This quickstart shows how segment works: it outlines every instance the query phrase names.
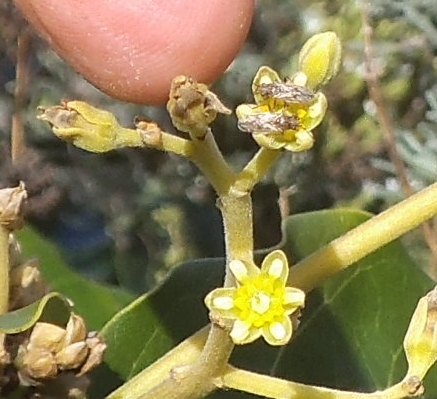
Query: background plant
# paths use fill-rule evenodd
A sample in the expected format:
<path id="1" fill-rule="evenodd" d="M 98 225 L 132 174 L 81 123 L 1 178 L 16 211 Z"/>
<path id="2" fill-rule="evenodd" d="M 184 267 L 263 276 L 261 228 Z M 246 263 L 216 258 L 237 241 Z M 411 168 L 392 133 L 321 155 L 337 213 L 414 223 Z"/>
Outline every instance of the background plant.
<path id="1" fill-rule="evenodd" d="M 271 51 L 263 51 L 262 56 L 268 58 L 269 63 L 264 60 L 256 65 L 252 65 L 253 73 L 260 64 L 281 65 L 287 75 L 289 54 L 297 54 L 297 49 L 304 40 L 297 39 L 302 36 L 308 37 L 308 32 L 290 28 L 288 21 L 281 34 L 281 20 L 278 15 L 293 15 L 297 26 L 310 26 L 298 23 L 307 20 L 308 16 L 320 15 L 319 19 L 328 29 L 343 27 L 337 30 L 342 38 L 346 49 L 345 56 L 345 72 L 336 79 L 329 87 L 328 95 L 330 102 L 329 117 L 318 134 L 320 138 L 325 137 L 326 143 L 318 140 L 316 149 L 307 155 L 293 158 L 285 156 L 278 164 L 277 168 L 266 177 L 259 196 L 267 209 L 268 220 L 276 220 L 272 227 L 268 227 L 267 223 L 262 223 L 263 229 L 255 230 L 256 236 L 256 246 L 260 248 L 275 244 L 279 241 L 279 211 L 272 209 L 277 193 L 275 188 L 277 183 L 281 188 L 281 211 L 284 213 L 330 207 L 333 203 L 342 204 L 350 203 L 369 209 L 378 211 L 385 207 L 388 193 L 394 193 L 397 197 L 401 197 L 400 185 L 392 170 L 381 167 L 377 171 L 373 167 L 372 162 L 381 165 L 388 165 L 381 162 L 386 159 L 385 146 L 376 120 L 372 103 L 368 101 L 365 87 L 363 83 L 363 75 L 357 75 L 358 66 L 363 66 L 360 71 L 364 71 L 363 56 L 363 42 L 361 38 L 353 36 L 358 33 L 358 24 L 354 23 L 355 30 L 347 25 L 347 20 L 355 20 L 360 17 L 360 11 L 355 4 L 341 3 L 337 8 L 333 2 L 329 8 L 324 8 L 322 3 L 316 3 L 307 9 L 303 4 L 301 8 L 287 2 L 275 2 L 274 7 L 268 2 L 260 2 L 260 19 L 255 27 L 246 52 L 229 73 L 222 84 L 226 91 L 227 80 L 235 83 L 235 76 L 241 76 L 239 80 L 243 82 L 242 72 L 238 73 L 239 62 L 246 68 L 257 59 L 259 55 L 254 56 L 251 50 L 257 46 Z M 197 221 L 195 217 L 190 219 L 190 214 L 179 202 L 184 204 L 188 195 L 191 202 L 187 207 L 188 209 L 199 202 L 205 204 L 209 202 L 210 206 L 195 207 L 197 213 L 201 209 L 210 209 L 206 214 L 214 216 L 202 218 L 202 220 L 214 220 L 217 216 L 212 205 L 214 198 L 202 177 L 196 176 L 197 172 L 183 161 L 170 158 L 173 163 L 166 172 L 165 166 L 170 162 L 167 157 L 163 158 L 159 155 L 149 153 L 147 158 L 136 156 L 134 152 L 128 151 L 111 155 L 107 158 L 112 168 L 128 168 L 133 162 L 136 166 L 151 162 L 156 157 L 156 166 L 151 173 L 143 174 L 141 167 L 134 176 L 138 176 L 138 186 L 142 186 L 144 182 L 144 176 L 153 176 L 146 179 L 146 189 L 142 192 L 151 199 L 139 205 L 135 200 L 137 195 L 130 195 L 133 191 L 121 186 L 118 196 L 126 197 L 126 202 L 116 201 L 127 213 L 116 211 L 106 205 L 114 195 L 106 196 L 99 192 L 95 203 L 101 212 L 107 213 L 109 208 L 117 216 L 118 224 L 113 225 L 114 236 L 117 243 L 117 254 L 123 265 L 134 264 L 123 258 L 123 248 L 138 248 L 137 252 L 126 251 L 125 255 L 140 254 L 144 247 L 137 245 L 142 241 L 146 241 L 150 247 L 171 248 L 182 259 L 192 253 L 206 250 L 207 246 L 204 240 L 199 250 L 196 246 L 196 233 L 179 236 L 179 243 L 177 232 L 187 228 L 195 230 Z M 423 54 L 427 55 L 432 61 L 432 49 L 423 38 L 423 34 L 409 23 L 409 19 L 400 17 L 408 14 L 402 7 L 402 2 L 398 7 L 393 9 L 370 7 L 371 15 L 375 22 L 374 46 L 375 58 L 383 63 L 385 73 L 382 77 L 380 84 L 386 100 L 386 107 L 395 115 L 400 116 L 393 118 L 396 129 L 398 123 L 405 122 L 410 136 L 404 134 L 403 137 L 413 137 L 420 143 L 422 139 L 419 130 L 415 132 L 413 120 L 422 120 L 421 116 L 426 110 L 426 102 L 421 102 L 420 89 L 424 87 L 430 87 L 433 77 L 431 63 L 425 60 Z M 278 375 L 289 377 L 302 381 L 323 383 L 353 389 L 364 387 L 371 389 L 380 388 L 389 384 L 394 378 L 396 367 L 392 364 L 386 365 L 385 369 L 390 369 L 389 377 L 382 377 L 383 373 L 379 373 L 380 378 L 364 377 L 361 372 L 350 373 L 328 370 L 329 376 L 323 376 L 318 370 L 314 370 L 314 360 L 306 370 L 304 362 L 300 362 L 300 371 L 289 371 L 290 365 L 286 360 L 281 366 L 281 356 L 272 355 L 269 359 L 274 366 L 266 366 L 269 371 L 276 370 Z M 242 165 L 254 148 L 248 137 L 234 131 L 229 137 L 220 138 L 220 145 L 236 165 Z M 129 280 L 127 271 L 119 268 L 115 265 L 109 274 L 106 267 L 98 275 L 111 281 L 118 280 L 125 284 L 128 288 L 139 290 L 144 289 L 146 283 L 132 287 L 132 279 Z M 156 203 L 163 203 L 167 206 L 161 207 L 168 212 L 178 212 L 186 217 L 179 219 L 187 223 L 183 226 L 172 226 L 164 220 L 172 220 L 171 216 L 151 217 L 147 210 Z M 420 288 L 420 294 L 412 294 L 411 303 L 404 296 L 402 301 L 409 310 L 402 310 L 405 314 L 406 319 L 398 322 L 406 328 L 406 321 L 412 310 L 413 304 L 427 290 Z M 408 240 L 415 256 L 419 256 L 425 266 L 428 261 L 427 252 L 418 251 L 420 236 L 414 236 Z M 131 375 L 150 362 L 150 358 L 143 361 L 135 361 L 137 369 L 120 371 L 124 366 L 113 367 L 124 377 Z M 103 175 L 92 178 L 87 173 L 86 178 L 100 183 L 88 185 L 88 190 L 95 191 L 102 190 L 104 179 Z M 216 255 L 222 251 L 220 238 L 211 234 L 211 246 L 217 248 L 215 252 L 204 253 L 201 255 Z M 408 41 L 397 43 L 393 42 L 395 37 L 405 38 L 406 29 L 413 34 L 409 38 L 417 38 L 418 42 L 414 42 L 415 46 L 410 46 Z M 141 109 L 140 112 L 126 111 L 118 111 L 117 115 L 129 123 L 134 113 L 141 114 L 149 113 Z M 432 8 L 423 8 L 427 5 L 419 4 L 413 7 L 422 12 L 422 18 L 432 19 Z M 219 121 L 217 129 L 232 132 L 235 128 L 235 122 Z M 386 280 L 397 282 L 400 294 L 399 281 L 409 275 L 407 271 L 397 273 Z M 89 157 L 70 149 L 71 156 L 89 160 L 90 164 L 101 161 L 93 157 Z M 383 370 L 383 362 L 379 359 L 370 366 L 365 363 L 358 362 L 357 370 L 380 366 Z M 165 194 L 169 187 L 180 191 L 173 196 L 178 201 L 168 201 Z M 316 248 L 311 248 L 306 253 L 293 248 L 290 252 L 294 259 L 307 254 Z M 143 226 L 135 226 L 141 234 L 126 234 L 133 228 L 132 222 L 140 219 Z M 156 237 L 149 238 L 150 224 L 156 226 L 161 233 Z M 76 171 L 72 175 L 72 180 L 86 174 L 77 173 L 77 168 L 83 168 L 83 162 L 76 162 Z M 392 352 L 392 356 L 396 354 L 402 336 L 398 336 Z M 159 276 L 149 268 L 150 275 L 149 280 L 150 285 Z M 41 135 L 32 135 L 34 140 L 36 136 L 46 140 L 50 140 L 41 126 Z M 388 299 L 382 294 L 390 291 L 395 298 L 392 285 L 390 290 L 382 290 L 376 297 Z M 330 295 L 323 291 L 321 303 L 335 303 L 325 298 Z M 169 337 L 165 335 L 159 339 L 164 340 L 168 339 L 167 343 L 180 339 L 181 335 L 176 338 Z M 246 101 L 246 98 L 237 98 L 234 104 L 226 103 L 230 107 Z M 419 168 L 409 163 L 408 173 L 412 174 Z M 262 34 L 257 43 L 256 29 L 261 24 Z M 169 251 L 163 250 L 160 255 L 162 265 Z M 174 170 L 179 171 L 175 184 L 168 184 L 173 182 L 172 174 Z M 231 99 L 239 95 L 230 93 L 229 96 L 221 94 L 221 98 Z M 330 241 L 326 233 L 320 238 L 319 243 Z M 411 48 L 417 48 L 428 49 L 429 53 L 421 51 L 411 52 Z M 163 241 L 172 243 L 170 245 L 150 244 Z M 332 220 L 329 224 L 325 221 L 331 231 L 335 230 Z M 357 300 L 356 305 L 357 309 L 361 309 L 365 306 Z M 146 205 L 140 213 L 134 213 L 131 209 L 139 209 Z M 48 103 L 58 102 L 59 96 L 55 96 Z M 199 327 L 206 321 L 205 314 L 203 320 L 193 327 Z M 159 179 L 155 178 L 157 169 L 162 172 Z M 245 71 L 244 75 L 248 80 L 253 75 Z M 356 289 L 350 289 L 357 296 L 362 292 Z M 333 293 L 337 292 L 338 288 L 334 284 L 331 288 Z M 103 242 L 104 250 L 108 249 L 108 242 Z M 136 259 L 145 259 L 143 254 L 142 256 L 132 256 Z M 255 215 L 260 205 L 255 202 Z M 343 380 L 338 375 L 350 374 Z M 417 279 L 422 281 L 420 277 L 410 277 L 410 281 Z M 91 96 L 86 99 L 95 104 L 99 101 L 94 102 Z M 136 183 L 134 178 L 132 182 L 126 182 L 127 186 Z M 330 364 L 336 363 L 341 368 L 338 358 Z M 64 169 L 68 171 L 72 166 L 66 164 Z M 191 243 L 183 242 L 186 237 L 190 238 Z M 350 371 L 350 361 L 342 363 L 347 365 Z M 246 79 L 246 91 L 237 91 L 247 93 L 248 83 Z M 378 255 L 378 259 L 385 259 L 384 255 Z M 399 64 L 406 65 L 404 69 L 399 68 Z M 185 335 L 190 333 L 186 330 L 180 334 Z M 159 272 L 163 274 L 163 267 L 159 267 Z M 408 157 L 401 152 L 402 156 L 408 161 Z M 363 324 L 355 323 L 356 326 L 367 324 L 362 320 Z M 386 335 L 381 333 L 376 340 Z M 255 362 L 246 359 L 246 364 Z M 198 293 L 200 302 L 203 294 Z M 32 106 L 31 113 L 33 119 L 34 111 Z M 290 201 L 289 193 L 294 193 Z M 114 192 L 108 189 L 103 193 Z M 369 340 L 373 344 L 375 344 L 375 339 Z M 272 213 L 276 215 L 275 219 L 271 217 Z M 366 307 L 371 307 L 371 303 L 367 303 Z M 332 311 L 328 305 L 328 314 Z M 384 323 L 380 322 L 378 326 L 382 327 Z M 56 168 L 58 173 L 63 168 Z M 151 193 L 158 193 L 155 198 Z M 145 214 L 144 218 L 136 216 Z M 419 182 L 418 187 L 425 185 Z M 268 23 L 270 17 L 274 21 Z M 394 50 L 386 52 L 386 48 Z M 410 115 L 404 111 L 409 109 Z M 79 191 L 75 187 L 76 196 Z M 138 268 L 145 267 L 141 263 Z M 344 307 L 338 305 L 343 312 Z M 356 338 L 352 338 L 350 342 L 354 342 Z M 378 51 L 383 55 L 379 58 Z M 304 359 L 309 356 L 302 354 Z M 42 91 L 32 91 L 38 94 Z M 383 344 L 389 349 L 389 344 Z M 330 324 L 336 327 L 337 323 Z M 40 103 L 36 100 L 33 104 Z M 56 156 L 51 158 L 56 161 Z M 109 251 L 114 251 L 110 246 Z M 124 273 L 128 276 L 121 277 Z M 369 342 L 369 348 L 373 348 Z M 118 157 L 122 158 L 119 163 Z M 107 355 L 115 357 L 118 355 Z M 155 265 L 160 264 L 154 261 Z M 87 205 L 92 201 L 87 201 Z"/>

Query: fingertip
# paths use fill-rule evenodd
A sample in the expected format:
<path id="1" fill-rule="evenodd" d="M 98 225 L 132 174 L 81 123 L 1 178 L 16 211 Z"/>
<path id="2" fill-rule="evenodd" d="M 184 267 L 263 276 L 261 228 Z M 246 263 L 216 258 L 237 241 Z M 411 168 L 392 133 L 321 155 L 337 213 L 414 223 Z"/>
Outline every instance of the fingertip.
<path id="1" fill-rule="evenodd" d="M 253 0 L 196 0 L 162 1 L 158 4 L 151 0 L 130 0 L 128 4 L 124 1 L 95 0 L 91 2 L 84 2 L 48 0 L 15 0 L 29 20 L 57 52 L 90 82 L 109 95 L 122 100 L 138 103 L 160 104 L 167 100 L 171 79 L 180 74 L 190 75 L 200 81 L 209 83 L 218 78 L 231 62 L 241 47 L 249 29 L 253 12 Z"/>

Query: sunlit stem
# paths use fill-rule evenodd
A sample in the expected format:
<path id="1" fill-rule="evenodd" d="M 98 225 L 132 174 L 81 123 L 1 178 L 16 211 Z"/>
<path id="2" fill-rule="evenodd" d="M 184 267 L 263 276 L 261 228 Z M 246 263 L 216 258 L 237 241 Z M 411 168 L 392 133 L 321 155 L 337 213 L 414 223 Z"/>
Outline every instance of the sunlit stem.
<path id="1" fill-rule="evenodd" d="M 238 175 L 234 187 L 238 191 L 247 193 L 251 192 L 255 185 L 264 177 L 267 172 L 283 152 L 280 150 L 274 150 L 262 147 Z"/>
<path id="2" fill-rule="evenodd" d="M 219 149 L 213 135 L 209 129 L 206 134 L 200 139 L 194 137 L 192 142 L 194 147 L 191 159 L 205 175 L 219 196 L 227 195 L 235 178 L 234 174 L 227 163 Z"/>
<path id="3" fill-rule="evenodd" d="M 148 147 L 164 151 L 171 152 L 178 155 L 188 158 L 192 157 L 194 151 L 194 147 L 192 141 L 174 135 L 160 130 L 159 140 L 156 140 L 152 137 L 150 137 L 148 142 L 148 137 L 143 136 L 143 143 Z"/>
<path id="4" fill-rule="evenodd" d="M 289 282 L 294 286 L 303 290 L 308 291 L 321 284 L 328 278 L 406 233 L 437 214 L 437 182 L 427 188 L 415 194 L 365 222 L 347 233 L 331 242 L 301 261 L 290 269 Z"/>
<path id="5" fill-rule="evenodd" d="M 151 365 L 142 371 L 108 396 L 107 399 L 137 399 L 143 396 L 147 392 L 158 385 L 169 376 L 173 368 L 185 364 L 194 363 L 198 358 L 204 346 L 208 333 L 209 327 L 207 326 L 195 333 L 155 362 Z"/>
<path id="6" fill-rule="evenodd" d="M 228 366 L 224 375 L 216 379 L 217 386 L 224 389 L 229 388 L 254 394 L 258 396 L 277 399 L 383 399 L 399 399 L 417 395 L 421 386 L 411 384 L 409 380 L 403 381 L 385 390 L 369 393 L 365 393 L 337 390 L 323 387 L 311 386 L 293 382 L 269 376 L 243 370 Z M 413 392 L 414 388 L 417 392 Z"/>

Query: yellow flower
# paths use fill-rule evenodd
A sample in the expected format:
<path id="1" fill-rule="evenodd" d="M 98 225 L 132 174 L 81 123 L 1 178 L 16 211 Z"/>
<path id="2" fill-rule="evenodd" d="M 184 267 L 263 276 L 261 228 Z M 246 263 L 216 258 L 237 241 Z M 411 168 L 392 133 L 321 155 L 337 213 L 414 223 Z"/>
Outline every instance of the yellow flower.
<path id="1" fill-rule="evenodd" d="M 284 149 L 295 152 L 308 150 L 313 146 L 314 140 L 311 132 L 323 119 L 327 106 L 326 97 L 320 92 L 315 92 L 307 87 L 307 76 L 302 72 L 296 73 L 293 78 L 282 82 L 275 70 L 263 65 L 256 74 L 252 85 L 252 89 L 256 104 L 243 104 L 237 107 L 236 111 L 239 129 L 246 132 L 250 132 L 259 145 L 272 149 Z"/>
<path id="2" fill-rule="evenodd" d="M 231 288 L 218 288 L 209 293 L 205 299 L 206 306 L 210 309 L 213 320 L 229 320 L 233 322 L 230 335 L 235 344 L 244 344 L 252 342 L 261 336 L 271 345 L 284 345 L 290 341 L 292 334 L 292 324 L 289 316 L 304 305 L 305 296 L 304 292 L 298 289 L 285 286 L 288 275 L 288 261 L 283 251 L 275 250 L 266 256 L 260 270 L 257 266 L 249 268 L 242 260 L 232 260 L 229 265 L 230 269 L 237 280 L 237 287 Z"/>

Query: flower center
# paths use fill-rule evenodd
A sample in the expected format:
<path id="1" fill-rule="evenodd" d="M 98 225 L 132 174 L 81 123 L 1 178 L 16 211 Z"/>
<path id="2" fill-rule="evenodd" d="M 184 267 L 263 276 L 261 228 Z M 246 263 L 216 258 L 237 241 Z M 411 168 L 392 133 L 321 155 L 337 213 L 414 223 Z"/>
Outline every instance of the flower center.
<path id="1" fill-rule="evenodd" d="M 253 296 L 251 300 L 251 306 L 252 310 L 260 314 L 262 314 L 268 311 L 270 307 L 271 300 L 270 296 L 266 294 L 263 292 L 256 292 Z"/>

